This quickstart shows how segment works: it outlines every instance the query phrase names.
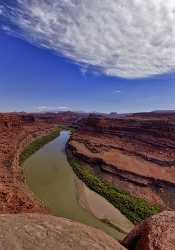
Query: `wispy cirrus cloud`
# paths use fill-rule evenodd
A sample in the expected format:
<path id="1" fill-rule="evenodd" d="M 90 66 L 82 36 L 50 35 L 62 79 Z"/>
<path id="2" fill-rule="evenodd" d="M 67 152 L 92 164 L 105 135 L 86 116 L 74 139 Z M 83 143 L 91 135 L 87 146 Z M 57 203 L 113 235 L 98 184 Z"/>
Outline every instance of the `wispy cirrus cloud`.
<path id="1" fill-rule="evenodd" d="M 119 90 L 114 90 L 113 93 L 116 94 L 120 94 L 121 92 L 121 90 L 117 89 Z"/>
<path id="2" fill-rule="evenodd" d="M 39 106 L 36 108 L 39 112 L 43 112 L 46 111 L 44 112 L 51 111 L 62 111 L 71 110 L 71 108 L 66 106 L 51 106 L 41 105 L 43 106 Z"/>
<path id="3" fill-rule="evenodd" d="M 128 78 L 136 78 L 145 77 L 175 71 L 175 0 L 169 0 L 96 0 L 54 0 L 50 1 L 46 0 L 15 0 L 16 4 L 11 5 L 6 3 L 0 3 L 0 15 L 6 17 L 5 20 L 19 29 L 11 32 L 39 46 L 48 48 L 78 63 L 86 67 L 93 67 L 98 70 L 107 75 Z"/>

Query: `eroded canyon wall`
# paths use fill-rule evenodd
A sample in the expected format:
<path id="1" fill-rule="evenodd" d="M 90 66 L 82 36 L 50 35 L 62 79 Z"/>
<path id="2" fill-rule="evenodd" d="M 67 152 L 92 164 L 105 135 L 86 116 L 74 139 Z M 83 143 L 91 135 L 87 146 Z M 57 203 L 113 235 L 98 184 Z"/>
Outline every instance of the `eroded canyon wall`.
<path id="1" fill-rule="evenodd" d="M 175 113 L 161 114 L 147 113 L 145 114 L 137 114 L 119 118 L 112 119 L 100 116 L 91 115 L 87 118 L 80 121 L 78 131 L 73 135 L 69 143 L 72 150 L 76 156 L 88 162 L 94 166 L 100 167 L 102 176 L 117 186 L 125 190 L 138 197 L 144 198 L 153 203 L 157 203 L 164 207 L 175 208 L 175 198 L 174 194 L 175 182 Z"/>
<path id="2" fill-rule="evenodd" d="M 7 213 L 31 211 L 44 211 L 43 206 L 37 201 L 33 198 L 30 192 L 26 191 L 22 169 L 19 165 L 19 158 L 25 147 L 31 143 L 35 139 L 48 134 L 56 127 L 59 125 L 66 126 L 74 125 L 78 121 L 79 121 L 84 114 L 69 112 L 62 112 L 58 113 L 0 113 L 0 213 Z"/>

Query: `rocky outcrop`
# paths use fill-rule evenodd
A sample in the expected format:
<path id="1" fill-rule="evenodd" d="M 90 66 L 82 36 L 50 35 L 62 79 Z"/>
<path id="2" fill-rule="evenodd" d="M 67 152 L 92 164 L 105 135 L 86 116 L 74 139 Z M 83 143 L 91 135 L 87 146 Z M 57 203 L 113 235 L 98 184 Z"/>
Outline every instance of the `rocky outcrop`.
<path id="1" fill-rule="evenodd" d="M 75 156 L 79 157 L 94 166 L 98 166 L 100 168 L 102 176 L 115 185 L 129 192 L 133 195 L 144 198 L 153 203 L 159 203 L 161 206 L 166 207 L 175 208 L 175 196 L 173 190 L 175 187 L 175 115 L 156 114 L 154 118 L 154 112 L 151 116 L 135 115 L 116 119 L 112 119 L 91 115 L 88 119 L 84 119 L 80 122 L 78 131 L 71 138 L 69 145 Z"/>
<path id="2" fill-rule="evenodd" d="M 102 134 L 114 138 L 117 145 L 119 149 L 132 154 L 132 153 L 137 155 L 145 160 L 157 163 L 163 166 L 174 166 L 175 162 L 175 114 L 171 119 L 162 115 L 159 119 L 156 117 L 154 118 L 152 117 L 148 119 L 136 116 L 117 119 L 102 118 L 91 116 L 87 119 L 82 119 L 80 129 L 82 131 L 89 131 Z M 112 140 L 110 144 L 114 144 Z"/>
<path id="3" fill-rule="evenodd" d="M 39 115 L 35 114 L 0 114 L 0 249 L 4 249 L 9 250 L 14 249 L 31 249 L 35 250 L 44 249 L 53 250 L 57 249 L 64 250 L 74 250 L 89 249 L 99 250 L 103 249 L 108 250 L 126 250 L 126 248 L 130 250 L 175 250 L 175 212 L 165 212 L 148 219 L 134 229 L 123 242 L 124 247 L 116 241 L 99 230 L 65 219 L 42 214 L 47 212 L 42 203 L 35 199 L 28 189 L 25 187 L 22 169 L 19 165 L 19 156 L 26 146 L 38 137 L 48 134 L 58 124 L 74 124 L 73 120 L 77 122 L 81 118 L 71 113 L 64 119 L 60 114 L 60 117 L 50 114 Z M 99 165 L 102 176 L 112 182 L 114 185 L 119 186 L 135 195 L 149 199 L 153 202 L 167 205 L 167 199 L 161 199 L 162 196 L 156 191 L 156 187 L 163 192 L 167 196 L 165 192 L 167 185 L 171 184 L 172 189 L 174 185 L 174 120 L 167 118 L 161 123 L 157 117 L 154 122 L 148 121 L 150 118 L 143 118 L 139 116 L 114 120 L 103 118 L 104 120 L 92 122 L 84 120 L 75 124 L 80 129 L 72 137 L 69 143 L 69 147 L 75 155 L 89 162 L 94 166 Z M 173 191 L 169 199 L 173 197 L 174 193 Z"/>
<path id="4" fill-rule="evenodd" d="M 5 128 L 9 129 L 16 128 L 20 128 L 22 125 L 22 121 L 19 116 L 17 116 L 13 114 L 0 114 L 0 129 L 5 129 Z"/>
<path id="5" fill-rule="evenodd" d="M 32 214 L 20 214 L 18 215 L 0 215 L 0 233 L 1 237 L 0 242 L 0 249 L 11 250 L 17 250 L 21 249 L 30 250 L 42 250 L 40 249 L 54 250 L 58 249 L 63 250 L 125 250 L 125 248 L 112 238 L 101 231 L 87 226 L 79 223 L 73 222 L 69 220 L 46 215 Z"/>
<path id="6" fill-rule="evenodd" d="M 83 114 L 76 113 L 70 112 L 62 112 L 58 113 L 41 113 L 43 114 L 35 113 L 28 114 L 26 113 L 0 113 L 0 213 L 8 213 L 31 212 L 46 211 L 40 203 L 40 202 L 34 199 L 28 190 L 26 190 L 24 183 L 24 179 L 22 169 L 19 165 L 19 155 L 23 152 L 24 148 L 34 140 L 39 137 L 43 136 L 51 132 L 55 126 L 62 125 L 71 125 L 80 119 Z"/>
<path id="7" fill-rule="evenodd" d="M 82 118 L 87 117 L 87 114 L 85 113 L 79 113 L 68 111 L 64 112 L 52 113 L 40 113 L 30 114 L 31 115 L 36 119 L 34 120 L 50 123 L 55 123 L 63 125 L 77 125 L 77 124 Z M 28 114 L 24 115 L 28 117 L 29 114 Z"/>
<path id="8" fill-rule="evenodd" d="M 50 124 L 33 120 L 30 116 L 27 120 L 22 118 L 21 115 L 9 114 L 1 114 L 0 117 L 0 213 L 13 213 L 28 212 L 46 212 L 46 211 L 38 200 L 34 199 L 31 193 L 25 187 L 23 174 L 21 166 L 19 166 L 19 156 L 23 151 L 25 147 L 38 137 L 42 136 L 49 133 L 54 128 L 55 124 Z"/>
<path id="9" fill-rule="evenodd" d="M 123 244 L 125 246 L 130 250 L 174 250 L 175 248 L 175 212 L 173 211 L 167 211 L 159 214 L 151 217 L 152 218 L 149 218 L 139 225 L 124 239 Z"/>
<path id="10" fill-rule="evenodd" d="M 0 187 L 0 249 L 4 249 L 9 250 L 14 249 L 55 249 L 62 249 L 66 250 L 71 249 L 107 249 L 124 250 L 125 248 L 104 233 L 96 229 L 74 222 L 68 220 L 41 214 L 48 214 L 48 211 L 40 201 L 34 198 L 32 193 L 26 188 L 22 168 L 19 164 L 19 159 L 21 154 L 27 145 L 28 145 L 34 140 L 51 132 L 58 123 L 57 118 L 42 119 L 39 115 L 16 114 L 3 114 L 0 118 Z M 63 125 L 67 124 L 64 119 Z M 69 122 L 71 121 L 72 117 L 71 115 Z M 38 214 L 33 214 L 37 212 Z"/>

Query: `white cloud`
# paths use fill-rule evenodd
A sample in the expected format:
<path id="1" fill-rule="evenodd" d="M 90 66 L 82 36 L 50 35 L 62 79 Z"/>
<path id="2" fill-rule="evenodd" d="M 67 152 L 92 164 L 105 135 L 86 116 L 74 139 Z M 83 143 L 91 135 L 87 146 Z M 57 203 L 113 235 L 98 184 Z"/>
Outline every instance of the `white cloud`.
<path id="1" fill-rule="evenodd" d="M 57 109 L 62 110 L 70 110 L 72 108 L 65 106 L 60 106 L 58 107 L 57 108 Z"/>
<path id="2" fill-rule="evenodd" d="M 45 110 L 49 107 L 45 106 L 39 106 L 38 105 L 37 110 Z"/>
<path id="3" fill-rule="evenodd" d="M 7 11 L 7 5 L 1 3 L 0 6 L 6 8 L 5 14 L 9 20 L 20 28 L 22 33 L 18 35 L 39 46 L 48 48 L 80 64 L 97 69 L 107 75 L 128 78 L 134 78 L 145 77 L 175 71 L 175 1 L 173 0 L 77 0 L 54 0 L 50 1 L 46 0 L 17 0 L 19 7 L 9 7 Z"/>
<path id="4" fill-rule="evenodd" d="M 1 29 L 6 32 L 9 33 L 13 32 L 12 31 L 9 26 L 5 25 L 1 25 Z"/>
<path id="5" fill-rule="evenodd" d="M 4 11 L 4 9 L 3 5 L 0 4 L 0 15 L 2 15 Z"/>
<path id="6" fill-rule="evenodd" d="M 112 93 L 117 94 L 121 93 L 121 90 L 116 90 Z"/>
<path id="7" fill-rule="evenodd" d="M 71 110 L 71 108 L 66 106 L 46 106 L 42 105 L 44 106 L 39 106 L 38 105 L 37 110 L 41 112 L 46 111 L 58 111 Z"/>

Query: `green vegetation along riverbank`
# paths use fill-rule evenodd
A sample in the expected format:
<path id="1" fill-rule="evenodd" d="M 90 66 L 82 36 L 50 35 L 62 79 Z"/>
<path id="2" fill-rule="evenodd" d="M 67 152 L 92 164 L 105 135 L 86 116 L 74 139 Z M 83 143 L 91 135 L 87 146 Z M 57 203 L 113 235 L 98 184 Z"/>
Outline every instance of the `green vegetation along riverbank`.
<path id="1" fill-rule="evenodd" d="M 67 153 L 69 162 L 77 176 L 90 188 L 108 200 L 111 204 L 118 209 L 131 221 L 136 224 L 142 221 L 146 218 L 150 216 L 159 212 L 160 212 L 160 208 L 152 205 L 150 204 L 146 201 L 132 196 L 128 193 L 117 188 L 112 185 L 98 176 L 94 173 L 93 169 L 87 167 L 79 160 L 74 158 L 72 154 L 69 149 L 67 149 Z"/>
<path id="2" fill-rule="evenodd" d="M 55 139 L 55 138 L 59 136 L 60 132 L 63 129 L 59 127 L 58 127 L 56 128 L 52 131 L 52 132 L 47 135 L 43 136 L 42 137 L 35 140 L 30 144 L 26 147 L 20 156 L 20 165 L 28 158 L 34 153 L 46 144 L 50 142 Z"/>

